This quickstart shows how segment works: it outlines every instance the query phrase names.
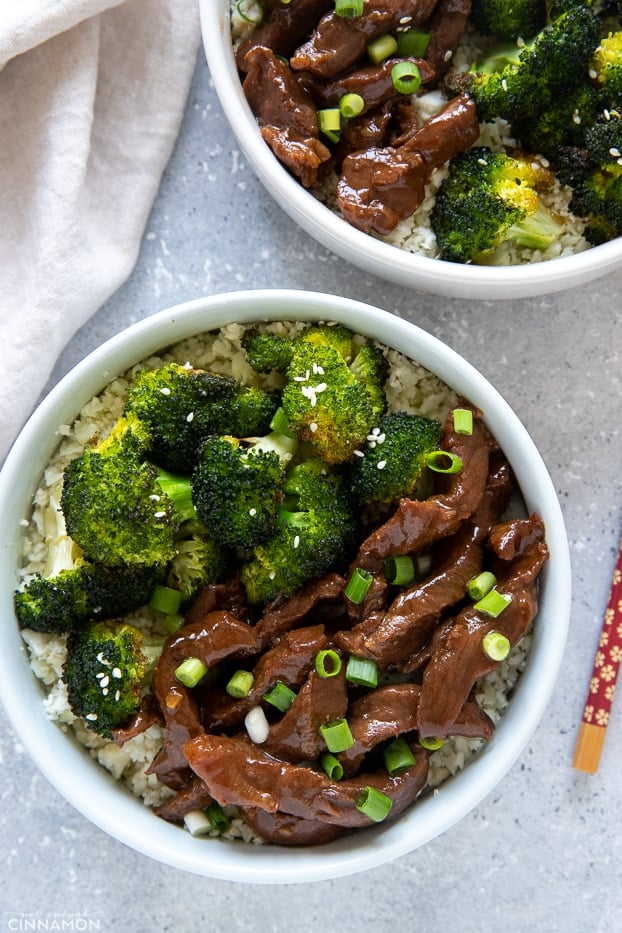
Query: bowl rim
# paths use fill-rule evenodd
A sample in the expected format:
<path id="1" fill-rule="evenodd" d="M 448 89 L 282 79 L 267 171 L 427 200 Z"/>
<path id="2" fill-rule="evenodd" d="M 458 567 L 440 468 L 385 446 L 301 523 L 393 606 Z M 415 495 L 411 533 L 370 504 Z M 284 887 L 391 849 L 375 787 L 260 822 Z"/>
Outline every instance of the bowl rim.
<path id="1" fill-rule="evenodd" d="M 202 36 L 205 56 L 219 101 L 239 144 L 254 172 L 280 207 L 312 237 L 336 254 L 364 270 L 409 288 L 450 297 L 507 300 L 543 295 L 583 285 L 614 270 L 622 258 L 622 236 L 579 253 L 527 265 L 491 267 L 459 264 L 410 253 L 355 228 L 322 204 L 281 165 L 261 137 L 259 128 L 242 91 L 233 56 L 229 27 L 229 0 L 199 0 Z"/>
<path id="2" fill-rule="evenodd" d="M 562 661 L 570 616 L 570 557 L 561 508 L 547 469 L 529 434 L 503 397 L 470 363 L 437 338 L 392 313 L 350 298 L 292 289 L 267 289 L 233 292 L 196 299 L 156 313 L 124 329 L 87 355 L 43 399 L 17 438 L 0 473 L 0 554 L 0 605 L 5 619 L 14 618 L 12 592 L 15 585 L 19 545 L 15 531 L 29 510 L 33 490 L 59 439 L 52 427 L 67 423 L 96 392 L 139 360 L 178 341 L 229 322 L 246 323 L 258 320 L 337 320 L 363 334 L 371 334 L 421 363 L 483 410 L 484 417 L 512 464 L 530 510 L 536 505 L 545 522 L 551 558 L 545 567 L 543 593 L 529 661 L 510 705 L 492 739 L 464 770 L 449 780 L 436 792 L 420 800 L 394 823 L 376 827 L 323 846 L 297 849 L 293 860 L 289 849 L 214 840 L 197 840 L 184 830 L 156 818 L 142 802 L 126 791 L 74 741 L 69 741 L 59 725 L 47 719 L 42 705 L 43 689 L 35 677 L 25 677 L 20 655 L 26 665 L 29 658 L 16 624 L 0 627 L 0 697 L 15 732 L 42 774 L 73 807 L 118 841 L 167 865 L 216 879 L 249 883 L 280 884 L 325 880 L 367 870 L 400 857 L 445 832 L 483 800 L 509 770 L 531 738 L 549 702 Z"/>

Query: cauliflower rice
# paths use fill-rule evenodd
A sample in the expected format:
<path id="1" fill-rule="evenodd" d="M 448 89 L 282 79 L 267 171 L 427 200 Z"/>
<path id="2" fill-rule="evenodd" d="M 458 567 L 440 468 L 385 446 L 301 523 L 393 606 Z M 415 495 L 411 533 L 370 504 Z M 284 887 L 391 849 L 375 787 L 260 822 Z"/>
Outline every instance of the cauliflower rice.
<path id="1" fill-rule="evenodd" d="M 155 369 L 171 361 L 228 375 L 248 384 L 276 387 L 276 376 L 260 376 L 250 369 L 240 343 L 244 327 L 232 323 L 219 331 L 190 338 L 143 361 L 113 381 L 82 408 L 73 424 L 60 426 L 61 441 L 42 477 L 33 502 L 33 510 L 23 541 L 21 579 L 24 584 L 35 574 L 46 572 L 50 549 L 60 546 L 72 546 L 59 522 L 59 507 L 63 469 L 95 437 L 105 436 L 123 410 L 130 383 L 139 369 Z M 147 806 L 155 807 L 174 793 L 145 771 L 162 745 L 163 731 L 156 724 L 121 747 L 87 729 L 82 721 L 74 716 L 68 703 L 62 672 L 66 651 L 66 636 L 42 633 L 26 629 L 21 632 L 30 656 L 30 667 L 45 689 L 44 707 L 47 716 L 88 750 L 89 754 Z M 458 401 L 455 393 L 427 369 L 389 348 L 387 354 L 391 367 L 386 389 L 389 411 L 400 410 L 435 418 L 442 422 Z M 530 641 L 527 635 L 498 668 L 477 685 L 476 700 L 496 724 L 510 701 L 514 686 L 526 662 Z M 427 790 L 435 789 L 446 779 L 461 770 L 482 745 L 484 740 L 454 737 L 431 755 Z M 125 617 L 144 632 L 146 647 L 164 633 L 154 615 L 146 608 Z M 226 836 L 261 843 L 241 819 L 233 818 Z M 266 329 L 294 337 L 305 325 L 292 323 L 265 324 Z"/>

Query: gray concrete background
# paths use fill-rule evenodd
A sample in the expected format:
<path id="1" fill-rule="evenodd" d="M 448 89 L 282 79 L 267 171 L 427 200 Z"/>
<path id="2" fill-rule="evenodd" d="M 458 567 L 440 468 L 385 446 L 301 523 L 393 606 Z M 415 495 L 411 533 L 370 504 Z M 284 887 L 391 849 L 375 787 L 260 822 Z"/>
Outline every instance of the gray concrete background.
<path id="1" fill-rule="evenodd" d="M 570 293 L 504 303 L 456 300 L 419 294 L 368 275 L 330 254 L 299 230 L 263 190 L 238 150 L 216 98 L 203 59 L 200 55 L 182 130 L 147 227 L 138 263 L 129 280 L 72 340 L 58 362 L 51 384 L 92 348 L 127 325 L 158 310 L 201 295 L 259 287 L 291 287 L 319 290 L 366 300 L 413 321 L 454 347 L 483 372 L 515 408 L 541 451 L 560 497 L 570 538 L 574 582 L 571 630 L 562 672 L 548 711 L 530 744 L 498 789 L 462 822 L 430 844 L 389 865 L 353 877 L 300 886 L 248 887 L 188 875 L 137 855 L 84 820 L 38 774 L 9 727 L 0 721 L 0 930 L 85 929 L 83 921 L 107 933 L 154 931 L 345 931 L 442 930 L 451 933 L 546 931 L 608 933 L 622 929 L 622 793 L 618 767 L 622 757 L 622 704 L 615 707 L 598 775 L 590 776 L 573 771 L 571 761 L 622 525 L 620 414 L 622 410 L 620 308 L 621 271 Z"/>

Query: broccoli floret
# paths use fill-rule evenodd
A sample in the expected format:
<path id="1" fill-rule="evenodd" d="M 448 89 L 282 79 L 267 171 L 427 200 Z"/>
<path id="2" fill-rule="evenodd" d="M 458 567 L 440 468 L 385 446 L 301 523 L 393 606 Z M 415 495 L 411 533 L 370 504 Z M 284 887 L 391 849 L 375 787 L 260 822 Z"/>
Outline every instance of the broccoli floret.
<path id="1" fill-rule="evenodd" d="M 618 163 L 618 159 L 622 158 L 622 115 L 616 111 L 607 113 L 607 117 L 601 116 L 585 129 L 585 152 L 588 162 L 595 166 L 604 167 Z"/>
<path id="2" fill-rule="evenodd" d="M 352 456 L 354 450 L 363 443 L 375 419 L 374 402 L 364 382 L 356 377 L 341 354 L 332 346 L 315 343 L 309 340 L 297 340 L 294 344 L 292 359 L 285 375 L 286 381 L 282 394 L 281 403 L 290 427 L 299 439 L 310 443 L 315 454 L 329 464 L 344 462 Z"/>
<path id="3" fill-rule="evenodd" d="M 298 340 L 306 341 L 320 347 L 333 347 L 348 364 L 352 360 L 355 350 L 353 342 L 354 333 L 341 324 L 318 324 L 311 326 L 300 334 Z"/>
<path id="4" fill-rule="evenodd" d="M 390 504 L 403 497 L 416 498 L 425 466 L 424 456 L 429 450 L 437 449 L 441 438 L 441 425 L 437 421 L 405 412 L 396 412 L 385 415 L 379 422 L 377 435 L 363 449 L 364 456 L 357 458 L 352 465 L 351 481 L 354 496 L 363 505 L 375 503 Z"/>
<path id="5" fill-rule="evenodd" d="M 243 348 L 246 352 L 248 364 L 258 373 L 268 373 L 272 371 L 284 372 L 291 359 L 291 341 L 286 337 L 268 332 L 263 333 L 252 327 L 244 333 L 241 343 Z"/>
<path id="6" fill-rule="evenodd" d="M 622 165 L 615 163 L 606 166 L 592 169 L 586 178 L 576 185 L 570 205 L 572 211 L 588 220 L 584 234 L 589 241 L 595 245 L 605 242 L 622 233 Z"/>
<path id="7" fill-rule="evenodd" d="M 537 189 L 550 183 L 550 174 L 535 161 L 522 157 L 511 157 L 504 153 L 494 153 L 484 147 L 475 147 L 459 155 L 451 162 L 448 175 L 440 187 L 431 216 L 431 222 L 443 258 L 455 262 L 488 262 L 501 244 L 507 242 L 542 250 L 551 245 L 560 235 L 563 228 L 542 204 Z"/>
<path id="8" fill-rule="evenodd" d="M 62 570 L 53 577 L 35 576 L 22 590 L 15 593 L 14 601 L 17 618 L 23 626 L 42 632 L 66 633 L 79 627 L 84 623 L 94 618 L 104 620 L 123 615 L 147 604 L 159 576 L 159 570 L 151 567 L 118 567 L 110 568 L 80 560 L 73 569 Z"/>
<path id="9" fill-rule="evenodd" d="M 380 348 L 373 344 L 367 343 L 361 346 L 349 367 L 352 374 L 365 385 L 372 403 L 374 417 L 378 417 L 385 412 L 387 404 L 385 390 L 385 382 L 389 372 L 389 362 Z"/>
<path id="10" fill-rule="evenodd" d="M 69 536 L 76 542 L 87 559 L 108 566 L 130 565 L 159 566 L 166 564 L 175 554 L 175 535 L 182 521 L 195 515 L 189 496 L 190 478 L 177 477 L 160 470 L 153 464 L 140 458 L 132 448 L 104 441 L 101 445 L 86 448 L 81 455 L 69 463 L 64 471 L 61 504 Z"/>
<path id="11" fill-rule="evenodd" d="M 605 105 L 613 106 L 617 103 L 622 103 L 622 31 L 610 32 L 611 33 L 601 39 L 593 54 L 590 64 L 589 71 L 590 78 L 594 81 L 600 92 Z"/>
<path id="12" fill-rule="evenodd" d="M 267 439 L 257 439 L 249 442 L 230 436 L 211 436 L 205 443 L 200 460 L 193 473 L 191 482 L 194 502 L 199 519 L 216 539 L 231 547 L 249 548 L 265 540 L 275 529 L 279 504 L 282 498 L 281 483 L 283 478 L 285 458 L 292 455 L 295 442 L 283 435 L 274 435 Z M 277 452 L 276 445 L 280 445 L 281 455 Z"/>
<path id="13" fill-rule="evenodd" d="M 277 407 L 276 397 L 260 388 L 243 386 L 234 378 L 171 363 L 155 370 L 138 372 L 130 389 L 125 411 L 133 413 L 147 428 L 151 436 L 150 458 L 159 465 L 174 472 L 189 473 L 197 462 L 203 442 L 209 435 L 228 433 L 241 436 L 251 433 L 264 433 Z"/>
<path id="14" fill-rule="evenodd" d="M 288 474 L 283 487 L 286 498 L 280 511 L 276 531 L 266 542 L 254 548 L 251 557 L 242 565 L 241 578 L 251 605 L 264 605 L 278 599 L 286 598 L 306 582 L 333 569 L 345 568 L 356 546 L 358 524 L 354 514 L 348 488 L 342 476 L 318 460 L 308 460 L 296 465 Z"/>
<path id="15" fill-rule="evenodd" d="M 187 603 L 198 591 L 201 587 L 221 581 L 225 576 L 231 565 L 231 552 L 219 541 L 209 534 L 199 521 L 187 521 L 182 525 L 175 543 L 176 553 L 167 569 L 166 585 L 180 591 L 182 595 L 182 604 Z"/>
<path id="16" fill-rule="evenodd" d="M 515 0 L 511 3 L 506 0 L 473 0 L 470 21 L 479 32 L 485 35 L 496 35 L 504 38 L 515 39 L 519 37 L 530 38 L 540 31 L 546 21 L 546 5 L 545 0 Z"/>
<path id="17" fill-rule="evenodd" d="M 143 650 L 143 634 L 139 629 L 126 623 L 97 621 L 71 634 L 68 639 L 66 660 L 63 671 L 63 678 L 67 688 L 68 701 L 74 714 L 85 721 L 87 728 L 107 738 L 112 738 L 112 732 L 115 728 L 123 726 L 139 709 L 148 668 L 147 658 Z"/>
<path id="18" fill-rule="evenodd" d="M 565 148 L 583 145 L 586 130 L 596 119 L 600 108 L 598 92 L 588 83 L 571 91 L 542 112 L 534 114 L 531 119 L 515 121 L 514 128 L 524 147 L 546 156 L 557 165 Z"/>

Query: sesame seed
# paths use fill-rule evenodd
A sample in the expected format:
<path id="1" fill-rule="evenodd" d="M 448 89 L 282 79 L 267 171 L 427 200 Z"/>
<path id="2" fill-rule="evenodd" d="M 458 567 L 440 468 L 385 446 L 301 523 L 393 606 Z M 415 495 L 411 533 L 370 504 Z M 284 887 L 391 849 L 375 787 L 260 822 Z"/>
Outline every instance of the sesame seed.
<path id="1" fill-rule="evenodd" d="M 249 515 L 249 516 L 253 517 L 257 514 L 257 510 L 254 508 L 250 508 L 248 513 Z"/>
<path id="2" fill-rule="evenodd" d="M 376 440 L 377 444 L 381 444 L 385 442 L 386 436 L 384 433 L 380 433 L 377 437 Z"/>
<path id="3" fill-rule="evenodd" d="M 170 388 L 166 387 L 164 387 L 159 391 L 165 396 L 170 396 L 171 392 Z"/>
<path id="4" fill-rule="evenodd" d="M 364 452 L 358 449 L 354 450 L 354 455 L 360 458 L 364 458 L 365 455 Z"/>
<path id="5" fill-rule="evenodd" d="M 156 502 L 160 501 L 160 496 L 156 494 L 153 494 L 149 496 L 149 498 L 150 500 Z"/>
<path id="6" fill-rule="evenodd" d="M 85 719 L 92 722 L 97 721 L 98 717 L 96 713 L 90 713 L 85 716 Z"/>
<path id="7" fill-rule="evenodd" d="M 194 420 L 194 412 L 191 412 L 187 415 L 186 420 L 189 424 L 190 423 Z"/>
<path id="8" fill-rule="evenodd" d="M 116 679 L 121 679 L 122 675 L 120 668 L 116 667 L 115 666 L 112 670 L 112 677 Z"/>
<path id="9" fill-rule="evenodd" d="M 102 689 L 102 694 L 103 696 L 107 696 L 109 692 L 108 688 L 107 687 Z"/>
<path id="10" fill-rule="evenodd" d="M 611 117 L 610 113 L 606 108 L 603 112 L 603 114 L 605 118 L 606 121 L 610 121 Z"/>
<path id="11" fill-rule="evenodd" d="M 616 160 L 616 164 L 621 165 L 622 165 L 622 157 Z"/>
<path id="12" fill-rule="evenodd" d="M 401 25 L 405 25 L 411 22 L 412 20 L 412 16 L 406 15 L 401 17 L 399 21 Z"/>
<path id="13" fill-rule="evenodd" d="M 121 695 L 120 690 L 117 690 L 115 693 L 114 698 L 117 703 L 119 700 Z"/>
<path id="14" fill-rule="evenodd" d="M 518 48 L 520 48 L 524 47 L 525 43 L 524 39 L 522 37 L 518 37 L 516 41 L 516 44 Z"/>
<path id="15" fill-rule="evenodd" d="M 108 686 L 110 681 L 110 677 L 106 674 L 100 681 L 100 687 L 104 688 Z"/>
<path id="16" fill-rule="evenodd" d="M 316 393 L 321 393 L 326 391 L 328 387 L 326 383 L 324 381 L 323 383 L 319 383 L 315 388 Z"/>
<path id="17" fill-rule="evenodd" d="M 443 58 L 444 62 L 448 62 L 451 60 L 453 53 L 451 49 L 448 49 L 444 54 Z"/>
<path id="18" fill-rule="evenodd" d="M 612 157 L 616 158 L 619 158 L 621 154 L 619 149 L 617 147 L 613 147 L 609 149 L 609 153 Z"/>
<path id="19" fill-rule="evenodd" d="M 381 470 L 385 468 L 386 466 L 386 460 L 380 460 L 377 464 L 377 469 Z"/>
<path id="20" fill-rule="evenodd" d="M 482 158 L 479 158 L 477 161 L 479 165 L 485 166 L 488 164 L 486 159 Z"/>
<path id="21" fill-rule="evenodd" d="M 576 125 L 580 125 L 582 121 L 580 115 L 577 110 L 575 110 L 572 116 L 572 120 Z"/>
<path id="22" fill-rule="evenodd" d="M 313 433 L 315 433 L 318 429 L 318 424 L 315 422 L 311 422 L 309 425 L 309 430 Z"/>
<path id="23" fill-rule="evenodd" d="M 97 677 L 95 678 L 99 680 L 105 677 L 107 675 L 103 672 L 98 672 L 95 676 Z"/>
<path id="24" fill-rule="evenodd" d="M 508 91 L 507 81 L 504 77 L 501 82 L 503 90 L 506 92 Z"/>
<path id="25" fill-rule="evenodd" d="M 272 582 L 275 579 L 276 575 L 274 571 L 273 571 L 269 574 L 269 578 Z"/>
<path id="26" fill-rule="evenodd" d="M 590 78 L 592 79 L 596 79 L 597 77 L 597 73 L 595 69 L 591 69 L 591 67 L 588 72 Z"/>
<path id="27" fill-rule="evenodd" d="M 294 538 L 293 545 L 294 549 L 298 548 L 298 547 L 300 543 L 300 536 L 298 535 L 297 534 Z"/>
<path id="28" fill-rule="evenodd" d="M 165 511 L 159 511 L 154 513 L 154 518 L 159 519 L 163 518 L 167 515 Z"/>

